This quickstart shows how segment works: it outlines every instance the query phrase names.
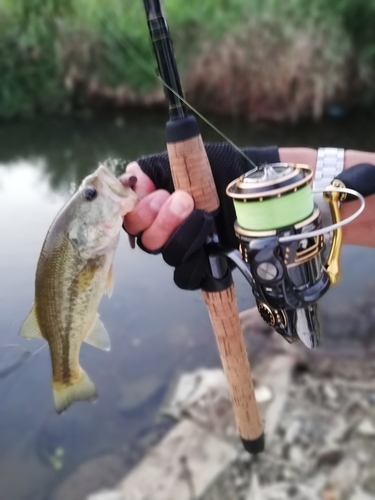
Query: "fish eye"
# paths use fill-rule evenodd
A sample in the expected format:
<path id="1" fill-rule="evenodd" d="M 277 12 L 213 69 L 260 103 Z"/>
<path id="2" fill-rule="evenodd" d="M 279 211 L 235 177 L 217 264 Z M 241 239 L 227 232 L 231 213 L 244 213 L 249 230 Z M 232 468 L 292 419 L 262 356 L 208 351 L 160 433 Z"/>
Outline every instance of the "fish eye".
<path id="1" fill-rule="evenodd" d="M 88 201 L 92 201 L 93 200 L 97 197 L 97 192 L 95 188 L 89 187 L 90 188 L 86 188 L 83 193 L 84 198 Z"/>

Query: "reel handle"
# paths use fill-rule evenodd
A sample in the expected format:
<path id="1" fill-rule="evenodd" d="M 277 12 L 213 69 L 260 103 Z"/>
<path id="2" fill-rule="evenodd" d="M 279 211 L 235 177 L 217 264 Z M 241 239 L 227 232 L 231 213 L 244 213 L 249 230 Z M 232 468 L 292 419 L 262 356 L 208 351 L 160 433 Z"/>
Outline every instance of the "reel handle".
<path id="1" fill-rule="evenodd" d="M 358 164 L 343 171 L 337 176 L 335 178 L 332 184 L 338 179 L 345 187 L 357 191 L 365 197 L 370 195 L 375 194 L 375 165 L 369 164 Z M 355 195 L 347 194 L 346 196 L 339 198 L 343 201 L 351 201 L 356 199 Z"/>
<path id="2" fill-rule="evenodd" d="M 344 188 L 353 190 L 365 196 L 371 195 L 375 193 L 375 166 L 370 164 L 358 164 L 348 169 L 343 171 L 336 177 L 332 180 L 331 185 L 337 188 Z M 330 277 L 331 283 L 335 284 L 339 281 L 341 273 L 340 268 L 340 256 L 343 239 L 343 232 L 341 227 L 334 230 L 330 251 L 325 266 Z M 324 197 L 329 204 L 333 222 L 337 223 L 341 221 L 339 206 L 340 202 L 356 200 L 357 196 L 349 193 L 331 192 L 325 192 Z"/>
<path id="3" fill-rule="evenodd" d="M 231 278 L 228 285 L 228 281 L 216 291 L 202 291 L 214 331 L 223 367 L 228 383 L 238 431 L 246 450 L 253 454 L 263 451 L 264 447 L 263 426 L 255 398 L 250 366 L 242 333 L 233 283 Z M 194 199 L 196 208 L 212 212 L 216 211 L 219 207 L 219 201 L 210 166 L 195 116 L 190 115 L 185 117 L 171 120 L 167 123 L 167 147 L 175 189 L 182 189 L 191 194 Z"/>

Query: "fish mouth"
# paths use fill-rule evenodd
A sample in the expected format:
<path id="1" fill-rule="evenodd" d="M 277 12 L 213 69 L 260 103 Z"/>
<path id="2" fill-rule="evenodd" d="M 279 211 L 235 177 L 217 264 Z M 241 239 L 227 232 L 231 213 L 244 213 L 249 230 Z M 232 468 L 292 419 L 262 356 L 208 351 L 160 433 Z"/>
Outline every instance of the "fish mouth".
<path id="1" fill-rule="evenodd" d="M 109 188 L 112 192 L 118 196 L 122 197 L 126 197 L 128 194 L 128 192 L 121 182 L 117 178 L 113 173 L 108 170 L 109 169 L 102 164 L 98 169 L 97 173 L 100 181 Z"/>

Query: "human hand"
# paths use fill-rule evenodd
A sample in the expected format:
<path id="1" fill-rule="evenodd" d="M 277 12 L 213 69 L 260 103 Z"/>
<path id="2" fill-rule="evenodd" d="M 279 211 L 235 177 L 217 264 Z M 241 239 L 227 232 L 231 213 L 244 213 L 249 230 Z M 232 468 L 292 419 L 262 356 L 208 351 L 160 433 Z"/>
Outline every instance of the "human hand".
<path id="1" fill-rule="evenodd" d="M 128 233 L 136 235 L 143 232 L 141 239 L 141 245 L 151 252 L 160 249 L 168 240 L 173 233 L 189 216 L 193 211 L 192 197 L 181 191 L 174 192 L 172 177 L 167 152 L 150 155 L 128 165 L 125 173 L 119 179 L 128 186 L 132 176 L 138 177 L 138 181 L 133 188 L 141 200 L 134 211 L 126 216 L 124 226 Z M 237 248 L 237 241 L 234 231 L 235 212 L 232 200 L 226 194 L 226 188 L 230 181 L 244 173 L 256 164 L 279 161 L 279 155 L 276 147 L 257 148 L 245 148 L 244 151 L 254 163 L 250 163 L 237 151 L 230 144 L 206 143 L 205 147 L 214 178 L 220 202 L 220 212 L 215 218 L 217 231 L 221 244 L 229 248 Z"/>
<path id="2" fill-rule="evenodd" d="M 151 179 L 141 169 L 137 162 L 132 162 L 127 167 L 126 172 L 120 177 L 120 181 L 126 186 L 132 185 L 133 189 L 140 199 L 134 210 L 126 215 L 124 221 L 124 227 L 130 235 L 137 235 L 142 233 L 142 244 L 148 251 L 155 251 L 164 246 L 174 232 L 181 224 L 192 212 L 194 208 L 194 202 L 191 196 L 187 193 L 180 190 L 176 191 L 171 194 L 166 189 L 156 189 L 155 185 Z"/>
<path id="3" fill-rule="evenodd" d="M 194 209 L 194 202 L 190 195 L 182 191 L 174 191 L 167 152 L 142 158 L 128 165 L 126 172 L 119 178 L 124 184 L 133 188 L 140 200 L 135 209 L 125 217 L 124 226 L 129 234 L 138 236 L 138 245 L 145 250 L 155 254 L 161 252 L 165 261 L 175 268 L 174 281 L 180 288 L 192 290 L 199 288 L 204 279 L 209 266 L 206 254 L 203 250 L 203 246 L 212 230 L 212 216 Z M 229 145 L 205 145 L 220 200 L 220 212 L 215 218 L 216 228 L 221 244 L 228 248 L 235 248 L 237 244 L 233 226 L 235 218 L 235 213 L 233 203 L 226 194 L 226 187 L 230 181 L 247 171 L 249 166 L 245 159 Z M 257 164 L 279 162 L 279 155 L 276 148 L 246 148 L 246 154 Z M 354 244 L 375 246 L 371 235 L 371 243 L 364 239 L 363 224 L 351 224 L 344 234 L 345 243 L 351 243 L 347 234 L 353 233 L 356 225 L 361 229 Z M 289 151 L 280 150 L 280 160 L 293 162 L 293 155 L 300 155 L 299 162 L 314 154 L 314 150 L 291 150 L 290 159 L 285 154 Z M 375 220 L 372 209 L 367 214 L 373 227 Z M 375 201 L 374 195 L 368 201 Z M 343 203 L 343 213 L 347 205 Z"/>

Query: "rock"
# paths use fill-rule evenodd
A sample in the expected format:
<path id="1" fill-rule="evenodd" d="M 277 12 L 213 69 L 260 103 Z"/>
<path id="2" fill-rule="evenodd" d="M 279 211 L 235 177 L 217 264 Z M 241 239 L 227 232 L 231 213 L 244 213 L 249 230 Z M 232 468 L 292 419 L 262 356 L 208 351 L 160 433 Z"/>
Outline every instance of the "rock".
<path id="1" fill-rule="evenodd" d="M 239 475 L 234 479 L 234 485 L 237 490 L 239 490 L 243 489 L 247 482 L 245 478 L 243 476 Z"/>
<path id="2" fill-rule="evenodd" d="M 286 480 L 287 481 L 293 481 L 296 477 L 298 474 L 293 470 L 289 468 L 284 468 L 284 470 L 282 472 L 282 479 Z"/>
<path id="3" fill-rule="evenodd" d="M 359 464 L 363 465 L 367 465 L 373 462 L 373 453 L 372 453 L 368 450 L 358 449 L 355 455 L 357 460 Z"/>
<path id="4" fill-rule="evenodd" d="M 272 360 L 269 364 L 269 369 L 263 380 L 264 384 L 272 388 L 274 396 L 267 408 L 266 412 L 265 427 L 265 433 L 270 443 L 274 437 L 275 432 L 280 420 L 288 396 L 288 392 L 291 384 L 291 378 L 292 372 L 295 362 L 294 358 L 284 355 L 280 355 L 278 356 L 274 356 Z"/>
<path id="5" fill-rule="evenodd" d="M 319 451 L 317 458 L 317 466 L 328 465 L 332 466 L 337 464 L 341 460 L 343 456 L 343 451 L 341 447 L 336 446 L 328 446 Z"/>
<path id="6" fill-rule="evenodd" d="M 106 488 L 110 488 L 119 481 L 125 471 L 124 459 L 119 455 L 114 455 L 110 454 L 95 458 L 84 463 L 80 466 L 56 488 L 52 496 L 52 500 L 81 500 L 87 498 L 88 495 Z"/>
<path id="7" fill-rule="evenodd" d="M 334 422 L 326 436 L 326 442 L 329 444 L 333 444 L 342 442 L 346 438 L 348 434 L 351 430 L 351 426 L 343 416 L 340 415 L 334 419 Z"/>
<path id="8" fill-rule="evenodd" d="M 369 494 L 375 495 L 375 473 L 371 472 L 365 478 L 362 485 L 366 493 L 371 493 Z"/>
<path id="9" fill-rule="evenodd" d="M 287 428 L 284 440 L 284 442 L 288 445 L 292 444 L 296 439 L 297 441 L 300 432 L 301 426 L 301 422 L 296 419 L 292 421 L 292 422 Z"/>
<path id="10" fill-rule="evenodd" d="M 362 490 L 361 488 L 357 487 L 353 495 L 350 500 L 375 500 L 375 496 L 373 495 L 371 495 Z"/>
<path id="11" fill-rule="evenodd" d="M 265 500 L 265 497 L 262 491 L 257 474 L 254 473 L 252 476 L 250 487 L 246 495 L 245 496 L 245 500 Z"/>
<path id="12" fill-rule="evenodd" d="M 336 489 L 332 488 L 326 488 L 322 493 L 322 500 L 340 500 L 339 492 Z"/>
<path id="13" fill-rule="evenodd" d="M 358 425 L 356 430 L 359 435 L 366 437 L 375 437 L 375 426 L 373 422 L 373 421 L 368 418 L 364 418 Z"/>
<path id="14" fill-rule="evenodd" d="M 89 495 L 86 500 L 123 500 L 121 493 L 119 491 L 111 490 L 104 490 L 99 492 Z"/>
<path id="15" fill-rule="evenodd" d="M 197 500 L 203 499 L 213 487 L 219 491 L 226 476 L 230 471 L 230 467 L 237 457 L 237 450 L 230 444 L 218 438 L 193 422 L 185 419 L 178 423 L 157 446 L 149 451 L 144 458 L 118 486 L 124 498 L 143 500 L 189 500 L 193 498 Z"/>
<path id="16" fill-rule="evenodd" d="M 327 383 L 323 385 L 323 393 L 326 398 L 330 400 L 337 400 L 338 396 L 338 392 L 337 391 L 331 384 Z"/>
<path id="17" fill-rule="evenodd" d="M 289 453 L 289 457 L 291 462 L 295 465 L 302 467 L 306 460 L 305 459 L 305 455 L 301 447 L 297 445 L 295 445 L 290 448 Z"/>
<path id="18" fill-rule="evenodd" d="M 265 486 L 263 489 L 264 495 L 267 500 L 289 500 L 290 496 L 288 491 L 290 487 L 290 484 L 285 482 L 278 482 L 280 483 L 275 483 L 271 485 Z"/>
<path id="19" fill-rule="evenodd" d="M 184 414 L 192 412 L 194 407 L 201 405 L 210 406 L 215 400 L 222 399 L 230 400 L 228 385 L 224 372 L 220 369 L 200 369 L 193 372 L 181 375 L 177 382 L 176 386 L 170 400 L 162 412 L 176 419 L 180 419 Z"/>
<path id="20" fill-rule="evenodd" d="M 358 464 L 351 458 L 346 458 L 336 466 L 332 473 L 330 477 L 330 483 L 334 489 L 338 491 L 341 495 L 348 495 L 353 489 L 356 483 L 358 478 L 359 472 Z"/>
<path id="21" fill-rule="evenodd" d="M 246 464 L 247 464 L 251 461 L 252 457 L 247 451 L 244 450 L 240 452 L 238 458 L 239 462 Z"/>
<path id="22" fill-rule="evenodd" d="M 181 375 L 177 383 L 174 391 L 169 401 L 163 411 L 163 413 L 177 419 L 187 416 L 200 425 L 205 427 L 209 431 L 215 432 L 221 435 L 230 437 L 227 429 L 234 430 L 234 434 L 236 434 L 234 422 L 232 405 L 230 399 L 227 380 L 225 375 L 222 369 L 200 369 L 193 372 Z"/>
<path id="23" fill-rule="evenodd" d="M 271 401 L 273 396 L 273 394 L 270 388 L 266 386 L 258 386 L 260 387 L 255 387 L 254 391 L 256 400 L 259 404 L 263 403 L 267 403 Z"/>
<path id="24" fill-rule="evenodd" d="M 317 486 L 316 481 L 314 481 L 314 487 L 310 486 L 306 484 L 298 484 L 297 491 L 293 498 L 297 500 L 316 500 L 321 497 L 320 496 L 318 492 L 319 488 Z"/>

